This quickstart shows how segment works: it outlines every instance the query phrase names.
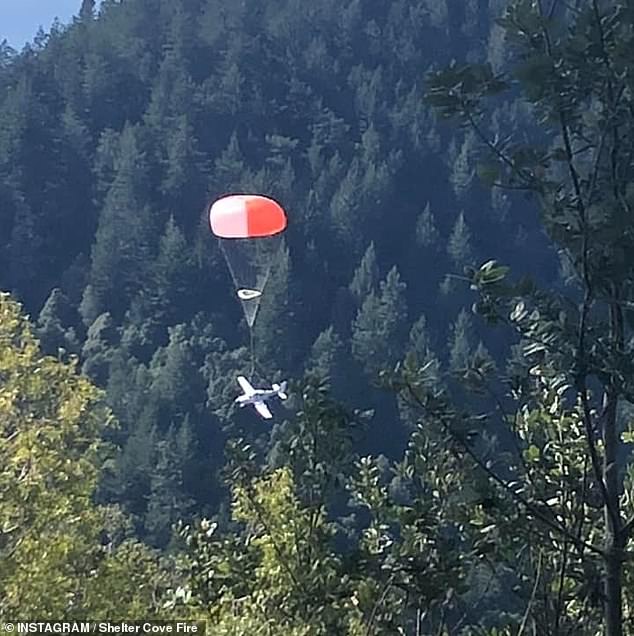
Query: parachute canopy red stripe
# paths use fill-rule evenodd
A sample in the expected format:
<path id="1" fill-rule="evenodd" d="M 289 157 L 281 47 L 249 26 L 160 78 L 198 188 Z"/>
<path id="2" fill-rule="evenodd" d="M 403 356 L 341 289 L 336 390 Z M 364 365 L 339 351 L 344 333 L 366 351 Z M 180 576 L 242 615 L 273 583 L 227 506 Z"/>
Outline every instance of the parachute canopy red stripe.
<path id="1" fill-rule="evenodd" d="M 209 211 L 209 219 L 212 232 L 219 238 L 252 238 L 272 236 L 286 229 L 287 221 L 286 215 L 282 207 L 275 201 L 267 197 L 259 195 L 246 195 L 242 194 L 226 196 L 214 202 Z"/>

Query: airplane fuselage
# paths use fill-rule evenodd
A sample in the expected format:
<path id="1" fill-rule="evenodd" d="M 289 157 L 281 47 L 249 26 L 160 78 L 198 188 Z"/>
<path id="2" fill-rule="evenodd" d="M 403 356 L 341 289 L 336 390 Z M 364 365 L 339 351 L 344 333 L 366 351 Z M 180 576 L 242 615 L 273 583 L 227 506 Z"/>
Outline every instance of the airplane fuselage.
<path id="1" fill-rule="evenodd" d="M 258 413 L 265 419 L 271 419 L 273 416 L 266 403 L 270 398 L 277 397 L 282 400 L 287 399 L 286 388 L 288 382 L 285 381 L 280 384 L 274 383 L 270 389 L 255 389 L 245 376 L 238 376 L 237 380 L 244 393 L 236 398 L 235 401 L 241 408 L 247 405 L 253 405 Z"/>
<path id="2" fill-rule="evenodd" d="M 252 395 L 242 395 L 238 396 L 235 400 L 240 406 L 244 406 L 248 404 L 252 404 L 258 402 L 265 402 L 271 398 L 278 396 L 278 390 L 255 389 Z"/>

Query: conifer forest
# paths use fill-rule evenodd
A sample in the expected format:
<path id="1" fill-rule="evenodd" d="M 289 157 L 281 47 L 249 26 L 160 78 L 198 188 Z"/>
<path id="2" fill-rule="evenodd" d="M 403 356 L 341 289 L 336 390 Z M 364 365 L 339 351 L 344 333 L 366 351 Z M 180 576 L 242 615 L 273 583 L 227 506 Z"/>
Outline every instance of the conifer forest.
<path id="1" fill-rule="evenodd" d="M 55 24 L 18 52 L 0 42 L 0 620 L 204 619 L 212 636 L 634 636 L 634 2 L 630 0 L 109 0 L 77 0 L 77 13 L 69 25 Z M 210 228 L 210 205 L 231 194 L 261 194 L 279 203 L 288 219 L 275 251 L 254 258 L 267 269 L 256 302 L 239 292 L 229 250 Z M 240 375 L 259 388 L 289 387 L 266 402 L 272 418 L 237 403 Z"/>

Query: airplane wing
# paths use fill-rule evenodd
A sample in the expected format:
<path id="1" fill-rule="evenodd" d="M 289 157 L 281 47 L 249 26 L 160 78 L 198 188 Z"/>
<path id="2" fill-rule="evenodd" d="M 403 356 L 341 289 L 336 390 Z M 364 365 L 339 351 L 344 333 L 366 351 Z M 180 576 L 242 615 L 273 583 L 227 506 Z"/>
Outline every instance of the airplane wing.
<path id="1" fill-rule="evenodd" d="M 263 402 L 253 402 L 253 404 L 258 413 L 265 419 L 270 419 L 273 417 L 267 405 Z"/>
<path id="2" fill-rule="evenodd" d="M 241 388 L 245 395 L 250 396 L 254 395 L 254 389 L 247 379 L 243 376 L 237 376 L 237 380 Z"/>

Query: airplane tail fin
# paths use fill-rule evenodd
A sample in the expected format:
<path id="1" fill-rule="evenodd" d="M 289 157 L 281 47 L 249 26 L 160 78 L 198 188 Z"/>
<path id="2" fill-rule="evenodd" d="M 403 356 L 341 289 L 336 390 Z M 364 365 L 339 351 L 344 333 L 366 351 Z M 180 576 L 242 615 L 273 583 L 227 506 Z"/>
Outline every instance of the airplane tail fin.
<path id="1" fill-rule="evenodd" d="M 288 397 L 287 392 L 286 394 L 287 388 L 287 381 L 284 381 L 276 388 L 278 396 L 281 400 L 286 400 Z"/>

